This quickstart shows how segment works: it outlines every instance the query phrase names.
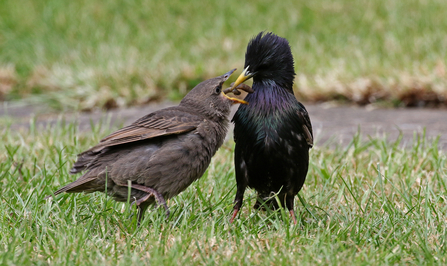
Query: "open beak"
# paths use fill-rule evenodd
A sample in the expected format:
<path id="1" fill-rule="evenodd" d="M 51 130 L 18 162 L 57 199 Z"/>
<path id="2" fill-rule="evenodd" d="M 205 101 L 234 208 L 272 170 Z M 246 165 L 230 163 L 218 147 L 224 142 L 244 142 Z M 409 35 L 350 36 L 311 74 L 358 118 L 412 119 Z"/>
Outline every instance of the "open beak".
<path id="1" fill-rule="evenodd" d="M 237 68 L 235 68 L 231 70 L 227 72 L 227 73 L 222 76 L 225 82 L 234 72 L 235 70 L 236 72 Z"/>
<path id="2" fill-rule="evenodd" d="M 225 97 L 232 101 L 234 105 L 235 104 L 239 103 L 242 104 L 248 104 L 248 102 L 243 100 L 227 96 L 222 90 L 221 94 Z"/>
<path id="3" fill-rule="evenodd" d="M 237 87 L 239 85 L 249 79 L 253 77 L 253 73 L 250 73 L 248 70 L 249 66 L 247 66 L 239 76 L 232 86 L 230 91 L 231 91 Z"/>
<path id="4" fill-rule="evenodd" d="M 243 100 L 227 96 L 222 90 L 222 92 L 221 94 L 225 97 L 233 102 L 233 104 L 237 104 L 238 103 L 243 104 L 247 104 L 249 103 Z M 225 82 L 229 77 L 236 69 L 233 69 L 231 70 L 225 74 L 223 76 Z"/>

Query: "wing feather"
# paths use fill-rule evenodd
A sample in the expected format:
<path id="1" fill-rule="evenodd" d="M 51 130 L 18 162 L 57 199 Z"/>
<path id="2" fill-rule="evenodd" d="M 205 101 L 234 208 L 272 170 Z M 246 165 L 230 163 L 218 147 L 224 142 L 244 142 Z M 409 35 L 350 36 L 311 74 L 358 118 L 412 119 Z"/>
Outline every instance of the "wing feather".
<path id="1" fill-rule="evenodd" d="M 95 146 L 79 154 L 76 162 L 71 170 L 72 174 L 80 172 L 86 169 L 90 163 L 100 156 L 102 152 L 111 147 L 123 144 L 135 142 L 163 136 L 186 133 L 195 130 L 203 120 L 203 119 L 196 115 L 186 111 L 177 107 L 163 109 L 145 116 L 136 121 L 130 125 L 118 130 L 104 138 Z"/>
<path id="2" fill-rule="evenodd" d="M 309 148 L 312 148 L 313 146 L 313 134 L 311 122 L 308 114 L 306 108 L 305 110 L 304 105 L 298 112 L 298 114 L 302 120 L 303 122 L 302 127 L 305 134 L 306 141 L 309 146 Z"/>

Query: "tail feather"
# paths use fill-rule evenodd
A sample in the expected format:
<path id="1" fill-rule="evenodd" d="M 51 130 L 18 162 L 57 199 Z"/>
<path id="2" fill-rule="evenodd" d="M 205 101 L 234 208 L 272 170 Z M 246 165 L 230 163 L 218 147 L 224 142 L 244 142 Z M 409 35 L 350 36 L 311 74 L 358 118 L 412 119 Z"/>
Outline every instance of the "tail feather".
<path id="1" fill-rule="evenodd" d="M 70 169 L 70 174 L 75 174 L 81 172 L 87 168 L 89 164 L 90 164 L 94 161 L 98 154 L 90 151 L 86 151 L 86 152 L 79 154 L 77 160 L 74 164 L 71 170 Z"/>
<path id="2" fill-rule="evenodd" d="M 87 172 L 75 181 L 61 188 L 56 191 L 51 195 L 47 196 L 46 199 L 53 196 L 66 192 L 72 193 L 73 192 L 85 192 L 87 193 L 97 191 L 102 191 L 104 188 L 104 184 L 101 180 L 101 174 L 103 170 L 100 161 L 98 164 L 98 157 L 110 150 L 106 147 L 101 146 L 101 150 L 97 150 L 98 145 L 86 151 L 81 153 L 77 155 L 77 160 L 70 171 L 70 174 L 76 174 L 81 172 L 87 170 Z M 95 180 L 99 182 L 89 183 Z M 112 161 L 115 158 L 111 158 Z"/>
<path id="3" fill-rule="evenodd" d="M 83 190 L 79 191 L 75 189 L 78 188 L 83 185 L 96 179 L 98 177 L 94 176 L 86 176 L 84 175 L 75 181 L 59 189 L 53 193 L 53 195 L 46 196 L 45 199 L 55 196 L 64 192 L 80 192 Z"/>

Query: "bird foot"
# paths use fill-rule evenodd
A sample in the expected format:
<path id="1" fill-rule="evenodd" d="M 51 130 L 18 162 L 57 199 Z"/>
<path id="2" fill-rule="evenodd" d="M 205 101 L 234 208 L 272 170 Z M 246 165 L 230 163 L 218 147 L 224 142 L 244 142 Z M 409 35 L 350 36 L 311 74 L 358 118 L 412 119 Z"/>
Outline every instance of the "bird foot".
<path id="1" fill-rule="evenodd" d="M 297 222 L 296 217 L 294 211 L 295 210 L 290 210 L 289 212 L 295 226 L 296 224 L 297 226 Z"/>
<path id="2" fill-rule="evenodd" d="M 150 197 L 154 196 L 156 200 L 158 205 L 162 205 L 165 209 L 167 218 L 169 218 L 170 212 L 170 211 L 166 203 L 166 202 L 161 193 L 152 188 L 137 184 L 131 184 L 131 188 L 139 190 L 148 193 L 143 197 L 133 202 L 132 205 L 135 204 L 139 207 L 143 202 L 147 201 Z M 124 186 L 128 186 L 127 183 L 126 185 L 122 185 Z"/>
<path id="3" fill-rule="evenodd" d="M 148 200 L 151 196 L 155 196 L 154 197 L 156 196 L 152 193 L 148 193 L 150 194 L 147 194 L 143 197 L 139 199 L 132 202 L 131 205 L 132 206 L 134 205 L 139 206 L 144 202 Z"/>
<path id="4" fill-rule="evenodd" d="M 234 220 L 237 215 L 237 214 L 239 210 L 237 209 L 235 209 L 231 218 L 230 219 L 230 223 L 233 223 Z"/>

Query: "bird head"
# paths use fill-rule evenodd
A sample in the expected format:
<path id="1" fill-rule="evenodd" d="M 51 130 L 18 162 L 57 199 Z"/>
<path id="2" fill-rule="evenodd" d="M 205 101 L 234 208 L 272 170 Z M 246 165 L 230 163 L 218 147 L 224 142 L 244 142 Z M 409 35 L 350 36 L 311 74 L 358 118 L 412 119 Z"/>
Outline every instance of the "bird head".
<path id="1" fill-rule="evenodd" d="M 182 100 L 180 104 L 182 106 L 191 107 L 195 109 L 201 113 L 206 115 L 210 117 L 215 117 L 219 118 L 226 117 L 229 115 L 231 105 L 239 103 L 242 104 L 247 104 L 247 102 L 239 99 L 230 97 L 225 94 L 222 87 L 224 83 L 236 69 L 234 69 L 221 76 L 206 80 L 200 83 L 189 92 Z"/>
<path id="2" fill-rule="evenodd" d="M 293 92 L 293 82 L 295 75 L 294 62 L 289 43 L 286 39 L 278 36 L 270 32 L 261 32 L 250 41 L 246 49 L 244 70 L 240 75 L 234 84 L 232 89 L 247 80 L 253 77 L 253 82 L 275 83 L 280 86 Z"/>

